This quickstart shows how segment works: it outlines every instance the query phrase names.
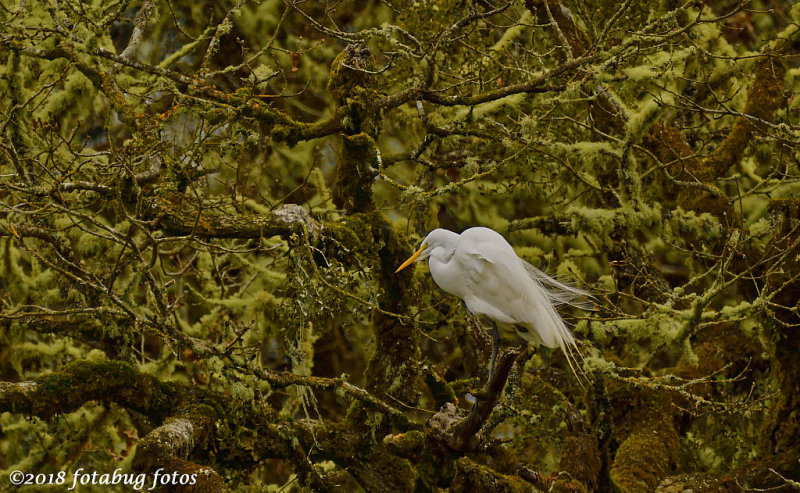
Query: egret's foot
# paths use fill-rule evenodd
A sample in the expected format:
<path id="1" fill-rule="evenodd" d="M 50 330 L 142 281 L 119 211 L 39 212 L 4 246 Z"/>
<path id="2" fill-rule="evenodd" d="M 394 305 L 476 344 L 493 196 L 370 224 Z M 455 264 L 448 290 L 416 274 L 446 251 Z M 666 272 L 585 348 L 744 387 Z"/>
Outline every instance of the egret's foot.
<path id="1" fill-rule="evenodd" d="M 485 388 L 484 388 L 471 392 L 471 394 L 476 401 L 479 400 L 487 400 L 490 394 Z"/>

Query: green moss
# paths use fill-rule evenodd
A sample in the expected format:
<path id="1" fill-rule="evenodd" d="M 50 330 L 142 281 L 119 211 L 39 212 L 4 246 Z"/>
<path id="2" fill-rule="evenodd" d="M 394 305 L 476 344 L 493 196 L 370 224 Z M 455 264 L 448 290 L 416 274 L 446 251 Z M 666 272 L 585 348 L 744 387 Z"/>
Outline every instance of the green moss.
<path id="1" fill-rule="evenodd" d="M 374 70 L 370 50 L 366 45 L 350 44 L 335 58 L 331 66 L 328 85 L 328 89 L 339 105 L 345 105 L 348 98 L 355 97 L 357 93 L 367 95 L 364 90 L 373 84 L 374 76 L 368 72 Z"/>
<path id="2" fill-rule="evenodd" d="M 530 493 L 536 491 L 533 486 L 529 483 L 516 476 L 500 474 L 484 466 L 473 461 L 466 457 L 456 460 L 456 471 L 451 487 L 457 491 L 467 491 L 479 493 L 485 493 L 501 491 L 512 493 L 519 493 L 523 492 Z"/>
<path id="3" fill-rule="evenodd" d="M 687 210 L 678 209 L 671 212 L 665 225 L 664 231 L 667 238 L 676 241 L 684 241 L 708 245 L 713 245 L 723 239 L 725 234 L 725 227 L 717 217 L 707 212 L 685 211 Z"/>
<path id="4" fill-rule="evenodd" d="M 454 113 L 454 115 L 445 117 L 447 122 L 458 122 L 466 120 L 481 119 L 508 112 L 510 108 L 514 108 L 523 105 L 525 101 L 529 96 L 526 94 L 516 94 L 510 96 L 498 99 L 497 100 L 473 106 L 469 106 Z M 440 125 L 447 123 L 445 122 L 433 122 Z"/>
<path id="5" fill-rule="evenodd" d="M 661 223 L 660 209 L 637 203 L 636 207 L 628 207 L 612 210 L 608 210 L 577 206 L 572 206 L 566 210 L 566 216 L 570 218 L 572 230 L 602 236 L 620 237 L 631 232 L 645 231 L 653 229 Z"/>
<path id="6" fill-rule="evenodd" d="M 47 103 L 36 116 L 53 119 L 60 119 L 69 110 L 80 110 L 80 105 L 87 106 L 89 99 L 95 95 L 91 81 L 83 74 L 79 72 L 72 72 L 65 80 L 63 89 L 55 92 L 47 99 Z"/>
<path id="7" fill-rule="evenodd" d="M 659 114 L 660 110 L 664 107 L 664 103 L 669 103 L 669 100 L 665 102 L 652 99 L 648 99 L 640 103 L 635 112 L 629 115 L 627 128 L 626 131 L 628 140 L 634 142 L 638 142 L 642 136 L 655 121 Z"/>
<path id="8" fill-rule="evenodd" d="M 577 484 L 572 485 L 573 491 L 584 489 L 586 484 L 591 492 L 596 489 L 599 475 L 602 467 L 602 459 L 597 436 L 592 432 L 583 432 L 565 438 L 560 461 L 560 467 L 570 475 Z"/>
<path id="9" fill-rule="evenodd" d="M 785 67 L 780 63 L 775 63 L 770 59 L 766 59 L 757 63 L 754 72 L 754 78 L 747 94 L 747 101 L 744 108 L 744 113 L 757 118 L 769 120 L 773 112 L 783 104 L 784 100 L 783 80 L 785 73 Z M 749 143 L 754 127 L 750 122 L 744 119 L 739 119 L 735 124 L 725 139 L 711 154 L 705 161 L 704 165 L 710 169 L 713 174 L 718 175 L 726 173 L 729 168 L 741 161 L 744 150 Z"/>
<path id="10" fill-rule="evenodd" d="M 337 168 L 336 186 L 334 190 L 333 200 L 336 205 L 352 213 L 357 212 L 365 212 L 373 210 L 375 206 L 372 197 L 372 180 L 377 175 L 378 159 L 378 152 L 375 140 L 364 132 L 353 135 L 344 135 L 343 140 L 343 148 Z"/>
<path id="11" fill-rule="evenodd" d="M 566 145 L 563 146 L 566 152 L 574 151 L 586 159 L 588 163 L 594 163 L 596 158 L 601 155 L 606 154 L 614 156 L 619 156 L 621 152 L 617 146 L 611 143 L 605 142 L 595 142 L 587 141 L 585 142 L 577 142 Z"/>
<path id="12" fill-rule="evenodd" d="M 60 370 L 42 375 L 34 379 L 36 397 L 32 399 L 30 413 L 41 416 L 48 416 L 76 409 L 89 400 L 106 400 L 116 401 L 147 414 L 157 416 L 163 414 L 171 405 L 170 400 L 174 392 L 169 385 L 163 384 L 148 376 L 140 373 L 128 364 L 120 361 L 106 360 L 102 361 L 77 361 L 67 364 Z"/>
<path id="13" fill-rule="evenodd" d="M 617 406 L 616 431 L 622 438 L 609 469 L 610 478 L 620 491 L 637 493 L 653 491 L 664 478 L 669 475 L 677 459 L 680 445 L 679 439 L 673 420 L 672 399 L 668 394 L 638 390 L 631 390 L 621 387 L 613 391 Z"/>
<path id="14" fill-rule="evenodd" d="M 439 409 L 446 403 L 455 403 L 457 400 L 455 393 L 451 385 L 445 380 L 437 374 L 430 370 L 425 373 L 425 380 L 426 384 L 431 391 L 434 397 L 436 403 L 434 408 Z"/>

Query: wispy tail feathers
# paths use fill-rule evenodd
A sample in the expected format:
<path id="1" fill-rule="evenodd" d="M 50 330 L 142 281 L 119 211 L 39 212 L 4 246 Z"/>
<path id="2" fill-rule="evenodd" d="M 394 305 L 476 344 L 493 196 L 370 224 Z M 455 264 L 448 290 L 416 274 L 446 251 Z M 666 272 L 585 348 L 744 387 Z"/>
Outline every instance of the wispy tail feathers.
<path id="1" fill-rule="evenodd" d="M 557 306 L 568 305 L 590 311 L 594 306 L 591 300 L 591 295 L 587 292 L 551 277 L 522 259 L 522 262 L 530 277 L 534 282 L 538 291 L 544 295 L 544 300 L 533 315 L 535 319 L 533 330 L 531 336 L 538 337 L 541 341 L 531 341 L 527 334 L 520 334 L 531 342 L 539 342 L 551 348 L 558 347 L 563 351 L 572 371 L 580 381 L 575 366 L 581 367 L 577 360 L 575 352 L 582 361 L 583 357 L 578 348 L 575 337 L 556 310 Z"/>

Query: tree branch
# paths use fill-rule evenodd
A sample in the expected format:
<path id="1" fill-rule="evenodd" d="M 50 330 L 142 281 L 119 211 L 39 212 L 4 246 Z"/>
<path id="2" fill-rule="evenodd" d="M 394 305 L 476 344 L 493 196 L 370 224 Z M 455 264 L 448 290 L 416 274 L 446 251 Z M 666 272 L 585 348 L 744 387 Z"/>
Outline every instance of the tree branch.
<path id="1" fill-rule="evenodd" d="M 482 390 L 481 395 L 477 396 L 477 400 L 468 416 L 456 426 L 453 432 L 454 438 L 449 444 L 456 450 L 462 450 L 473 448 L 476 435 L 489 417 L 492 411 L 498 403 L 512 367 L 520 353 L 520 349 L 512 348 L 505 351 L 500 357 L 492 374 Z"/>
<path id="2" fill-rule="evenodd" d="M 124 50 L 119 54 L 120 58 L 127 60 L 133 60 L 136 52 L 144 36 L 146 28 L 153 10 L 153 0 L 144 0 L 134 22 L 134 28 L 132 32 L 128 43 Z"/>
<path id="3" fill-rule="evenodd" d="M 39 376 L 32 381 L 24 382 L 0 382 L 0 411 L 17 413 L 47 418 L 57 414 L 74 411 L 90 400 L 96 400 L 104 402 L 114 402 L 158 420 L 162 419 L 173 406 L 177 391 L 170 385 L 163 384 L 153 377 L 139 373 L 129 365 L 116 361 L 102 361 L 98 362 L 78 361 L 68 364 L 59 370 Z"/>
<path id="4" fill-rule="evenodd" d="M 195 404 L 179 410 L 175 415 L 169 418 L 161 425 L 143 437 L 137 444 L 135 457 L 132 465 L 135 470 L 149 472 L 162 468 L 169 474 L 175 473 L 179 476 L 187 475 L 192 484 L 184 485 L 170 484 L 170 491 L 200 491 L 213 493 L 230 491 L 225 485 L 224 479 L 212 468 L 193 463 L 186 460 L 194 450 L 207 450 L 214 423 L 218 418 L 217 413 L 207 405 Z"/>
<path id="5" fill-rule="evenodd" d="M 155 221 L 156 226 L 171 235 L 195 236 L 205 238 L 268 238 L 274 236 L 287 236 L 294 233 L 302 234 L 305 229 L 315 239 L 320 230 L 320 226 L 303 207 L 293 204 L 284 205 L 271 213 L 252 215 L 211 214 L 204 211 L 195 211 L 184 209 L 156 200 L 150 200 L 145 217 Z"/>

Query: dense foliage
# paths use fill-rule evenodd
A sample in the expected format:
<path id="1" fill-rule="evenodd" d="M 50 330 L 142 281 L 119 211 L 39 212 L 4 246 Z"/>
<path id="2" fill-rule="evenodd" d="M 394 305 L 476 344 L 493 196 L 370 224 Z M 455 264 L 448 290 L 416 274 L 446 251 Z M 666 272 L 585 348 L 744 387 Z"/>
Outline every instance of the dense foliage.
<path id="1" fill-rule="evenodd" d="M 780 0 L 732 1 L 428 0 L 260 1 L 118 0 L 2 0 L 0 15 L 0 490 L 9 486 L 9 471 L 174 471 L 202 473 L 196 491 L 683 491 L 708 492 L 800 487 L 800 119 L 800 4 Z M 581 343 L 581 371 L 573 376 L 561 351 L 525 347 L 508 332 L 496 372 L 488 376 L 488 326 L 435 286 L 423 265 L 393 273 L 429 230 L 439 226 L 457 231 L 479 224 L 501 232 L 528 262 L 595 293 L 595 312 L 564 311 Z"/>

